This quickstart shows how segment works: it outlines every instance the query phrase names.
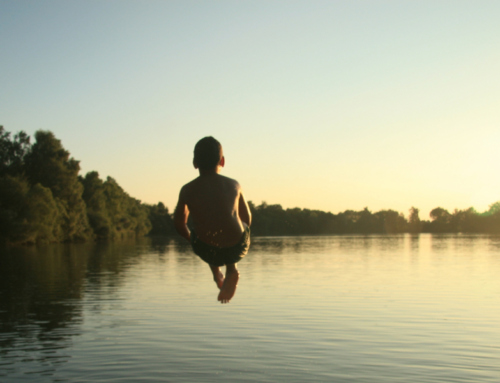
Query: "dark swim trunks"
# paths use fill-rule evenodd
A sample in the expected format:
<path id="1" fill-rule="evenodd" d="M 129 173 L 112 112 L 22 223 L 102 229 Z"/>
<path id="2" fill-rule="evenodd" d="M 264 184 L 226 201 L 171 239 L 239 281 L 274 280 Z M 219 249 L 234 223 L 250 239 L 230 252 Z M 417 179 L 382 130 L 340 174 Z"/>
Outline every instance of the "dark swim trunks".
<path id="1" fill-rule="evenodd" d="M 220 266 L 237 263 L 239 261 L 247 254 L 250 244 L 250 230 L 247 226 L 239 243 L 230 247 L 221 248 L 206 244 L 197 237 L 194 231 L 191 232 L 191 243 L 194 253 L 207 263 L 214 266 Z"/>

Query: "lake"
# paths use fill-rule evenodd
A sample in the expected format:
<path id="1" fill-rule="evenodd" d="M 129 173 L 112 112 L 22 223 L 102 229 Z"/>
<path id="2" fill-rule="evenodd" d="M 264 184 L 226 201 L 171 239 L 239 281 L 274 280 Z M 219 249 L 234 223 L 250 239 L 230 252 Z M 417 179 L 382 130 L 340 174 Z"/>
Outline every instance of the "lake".
<path id="1" fill-rule="evenodd" d="M 129 242 L 1 248 L 0 260 L 0 382 L 9 382 L 368 382 L 372 383 L 405 382 L 500 382 L 500 237 L 481 235 L 401 235 L 355 235 L 312 237 L 254 237 L 249 254 L 238 264 L 241 275 L 238 289 L 230 304 L 222 305 L 217 302 L 217 289 L 207 265 L 193 255 L 187 244 L 174 239 L 147 239 Z"/>

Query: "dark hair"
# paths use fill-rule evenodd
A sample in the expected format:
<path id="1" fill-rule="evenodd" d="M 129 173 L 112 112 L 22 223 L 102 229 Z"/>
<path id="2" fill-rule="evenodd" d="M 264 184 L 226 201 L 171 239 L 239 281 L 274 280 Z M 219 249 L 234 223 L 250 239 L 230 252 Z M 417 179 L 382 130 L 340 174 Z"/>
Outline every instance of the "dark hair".
<path id="1" fill-rule="evenodd" d="M 214 137 L 209 136 L 203 138 L 197 142 L 195 146 L 194 153 L 194 160 L 199 169 L 206 170 L 210 170 L 215 168 L 219 163 L 223 155 L 222 146 Z"/>

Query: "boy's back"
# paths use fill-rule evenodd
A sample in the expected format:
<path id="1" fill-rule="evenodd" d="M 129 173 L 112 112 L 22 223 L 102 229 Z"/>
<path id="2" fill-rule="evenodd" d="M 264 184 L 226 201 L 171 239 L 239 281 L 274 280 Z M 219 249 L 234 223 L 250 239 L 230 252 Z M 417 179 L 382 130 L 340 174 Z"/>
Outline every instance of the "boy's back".
<path id="1" fill-rule="evenodd" d="M 241 187 L 237 181 L 216 173 L 201 175 L 183 187 L 180 194 L 179 202 L 186 205 L 192 217 L 195 232 L 199 239 L 210 245 L 220 247 L 229 247 L 235 245 L 240 241 L 242 234 L 245 230 L 245 225 L 240 218 L 239 212 L 246 210 L 246 202 L 241 192 Z M 240 210 L 240 204 L 243 205 Z"/>

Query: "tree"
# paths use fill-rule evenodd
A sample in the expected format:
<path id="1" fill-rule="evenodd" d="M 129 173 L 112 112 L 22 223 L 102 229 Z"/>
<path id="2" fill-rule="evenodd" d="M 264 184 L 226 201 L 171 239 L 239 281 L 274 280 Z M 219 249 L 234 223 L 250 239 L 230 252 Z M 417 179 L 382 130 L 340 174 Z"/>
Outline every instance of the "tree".
<path id="1" fill-rule="evenodd" d="M 149 234 L 152 235 L 159 235 L 163 236 L 168 235 L 172 235 L 174 232 L 173 225 L 173 221 L 168 209 L 161 201 L 156 205 L 148 206 L 149 210 L 149 219 L 152 225 L 152 228 Z"/>
<path id="2" fill-rule="evenodd" d="M 495 214 L 500 213 L 500 201 L 498 201 L 494 203 L 490 205 L 489 204 L 489 208 L 488 213 L 491 214 Z"/>
<path id="3" fill-rule="evenodd" d="M 490 206 L 485 218 L 487 227 L 489 232 L 496 233 L 500 233 L 500 201 L 498 201 L 490 205 Z"/>
<path id="4" fill-rule="evenodd" d="M 13 176 L 20 175 L 23 173 L 24 158 L 29 152 L 31 148 L 29 135 L 22 131 L 17 133 L 11 141 L 10 136 L 10 132 L 6 132 L 3 126 L 0 126 L 0 176 L 8 174 Z"/>
<path id="5" fill-rule="evenodd" d="M 61 225 L 64 241 L 86 240 L 92 237 L 92 231 L 88 222 L 85 203 L 82 198 L 83 187 L 78 178 L 79 162 L 69 156 L 69 152 L 62 147 L 60 140 L 56 139 L 52 132 L 44 131 L 36 131 L 35 136 L 36 142 L 32 147 L 30 152 L 25 156 L 26 176 L 32 185 L 39 184 L 50 189 L 55 200 L 62 218 Z"/>
<path id="6" fill-rule="evenodd" d="M 113 229 L 111 221 L 108 213 L 107 206 L 106 196 L 104 192 L 104 187 L 103 182 L 99 177 L 98 171 L 87 172 L 86 177 L 80 177 L 79 179 L 83 186 L 83 192 L 82 197 L 86 205 L 87 216 L 89 223 L 97 239 L 106 239 L 111 238 Z"/>
<path id="7" fill-rule="evenodd" d="M 151 223 L 148 218 L 149 210 L 147 206 L 141 204 L 141 202 L 129 196 L 118 184 L 114 179 L 108 176 L 106 180 L 103 184 L 103 193 L 105 197 L 107 214 L 111 223 L 111 230 L 109 239 L 137 237 L 145 235 L 151 230 Z"/>
<path id="8" fill-rule="evenodd" d="M 46 188 L 39 184 L 35 184 L 32 188 L 24 178 L 6 175 L 0 178 L 0 236 L 3 242 L 12 243 L 28 243 L 51 242 L 62 240 L 59 210 L 57 203 L 53 198 L 50 189 Z"/>
<path id="9" fill-rule="evenodd" d="M 407 221 L 403 214 L 393 210 L 383 210 L 374 214 L 380 216 L 383 223 L 384 231 L 386 233 L 402 233 L 407 231 L 408 222 Z"/>
<path id="10" fill-rule="evenodd" d="M 373 214 L 369 211 L 367 207 L 365 209 L 359 212 L 359 216 L 356 222 L 356 231 L 360 233 L 366 234 L 371 233 L 380 233 L 384 231 L 383 223 L 379 216 Z"/>
<path id="11" fill-rule="evenodd" d="M 452 215 L 446 210 L 440 207 L 437 207 L 430 212 L 431 223 L 429 227 L 431 232 L 448 232 L 452 231 Z"/>
<path id="12" fill-rule="evenodd" d="M 130 196 L 110 177 L 103 183 L 97 172 L 89 172 L 84 178 L 79 176 L 79 161 L 74 160 L 52 133 L 47 131 L 36 131 L 35 136 L 36 143 L 31 146 L 29 137 L 23 132 L 19 132 L 13 137 L 0 126 L 0 238 L 3 242 L 18 243 L 52 242 L 85 240 L 94 238 L 101 239 L 109 239 L 141 236 L 147 234 L 151 229 L 151 223 L 148 217 L 150 211 L 148 207 Z M 159 209 L 165 221 L 169 219 L 168 209 Z"/>
<path id="13" fill-rule="evenodd" d="M 408 230 L 411 233 L 420 233 L 422 229 L 422 224 L 419 217 L 419 209 L 415 208 L 416 207 L 412 207 L 409 209 Z"/>

